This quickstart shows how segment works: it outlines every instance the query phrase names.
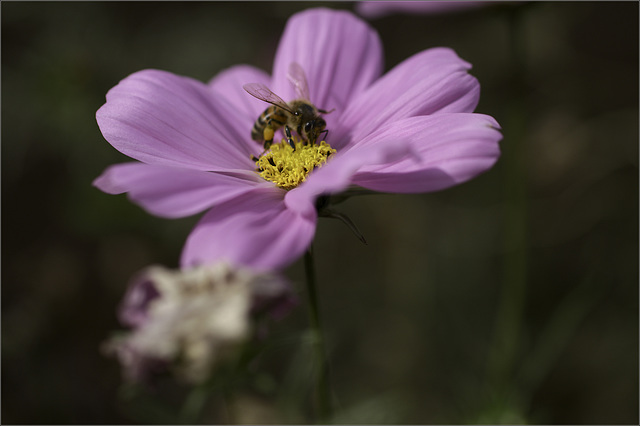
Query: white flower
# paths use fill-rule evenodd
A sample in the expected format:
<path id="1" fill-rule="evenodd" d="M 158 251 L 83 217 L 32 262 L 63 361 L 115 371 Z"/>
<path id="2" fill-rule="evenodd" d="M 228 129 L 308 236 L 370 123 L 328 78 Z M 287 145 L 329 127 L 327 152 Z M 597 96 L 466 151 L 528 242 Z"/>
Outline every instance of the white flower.
<path id="1" fill-rule="evenodd" d="M 289 308 L 293 299 L 288 286 L 278 275 L 256 274 L 247 269 L 238 269 L 225 262 L 183 270 L 171 270 L 158 266 L 148 268 L 134 280 L 124 300 L 120 313 L 122 321 L 134 327 L 132 332 L 123 337 L 113 338 L 107 345 L 107 350 L 117 354 L 124 366 L 127 377 L 133 380 L 143 380 L 158 367 L 162 368 L 171 365 L 179 376 L 189 382 L 196 383 L 205 380 L 218 362 L 234 353 L 237 348 L 251 337 L 253 329 L 253 312 L 261 308 Z"/>

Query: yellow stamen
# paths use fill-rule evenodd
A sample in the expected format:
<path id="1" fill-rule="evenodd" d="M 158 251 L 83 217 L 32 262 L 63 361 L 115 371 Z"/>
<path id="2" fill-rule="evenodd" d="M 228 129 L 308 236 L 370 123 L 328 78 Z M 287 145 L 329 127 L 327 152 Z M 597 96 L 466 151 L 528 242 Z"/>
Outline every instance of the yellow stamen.
<path id="1" fill-rule="evenodd" d="M 287 190 L 292 189 L 304 182 L 308 174 L 317 167 L 321 167 L 327 160 L 328 157 L 337 151 L 324 141 L 317 144 L 306 143 L 294 137 L 295 151 L 284 138 L 280 143 L 272 145 L 269 150 L 260 157 L 256 162 L 260 176 L 266 180 L 273 182 L 278 186 Z"/>

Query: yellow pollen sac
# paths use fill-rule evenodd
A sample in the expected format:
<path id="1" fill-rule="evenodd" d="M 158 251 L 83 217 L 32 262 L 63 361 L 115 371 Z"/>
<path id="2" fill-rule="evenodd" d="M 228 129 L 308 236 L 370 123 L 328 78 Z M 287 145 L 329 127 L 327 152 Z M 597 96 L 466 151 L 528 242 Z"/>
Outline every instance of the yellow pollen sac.
<path id="1" fill-rule="evenodd" d="M 307 175 L 317 167 L 321 167 L 326 162 L 328 157 L 337 151 L 324 141 L 317 144 L 313 144 L 301 141 L 298 137 L 294 138 L 295 150 L 291 147 L 285 139 L 278 143 L 272 145 L 268 151 L 255 161 L 257 166 L 259 175 L 266 180 L 273 182 L 278 186 L 287 190 L 293 189 L 306 180 Z"/>

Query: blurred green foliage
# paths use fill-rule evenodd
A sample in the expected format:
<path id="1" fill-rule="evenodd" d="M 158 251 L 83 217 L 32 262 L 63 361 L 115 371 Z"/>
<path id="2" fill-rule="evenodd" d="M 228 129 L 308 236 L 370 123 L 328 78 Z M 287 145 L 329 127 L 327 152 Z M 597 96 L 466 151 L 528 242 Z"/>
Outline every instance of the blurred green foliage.
<path id="1" fill-rule="evenodd" d="M 472 65 L 483 89 L 478 111 L 494 116 L 504 126 L 503 157 L 491 171 L 468 183 L 436 194 L 384 195 L 352 199 L 341 206 L 365 235 L 370 245 L 364 247 L 340 222 L 321 220 L 315 245 L 321 309 L 329 345 L 338 423 L 638 423 L 638 2 L 536 2 L 501 4 L 443 15 L 391 15 L 370 22 L 381 33 L 388 69 L 413 54 L 433 46 L 450 46 Z M 94 119 L 107 91 L 126 75 L 145 68 L 158 68 L 206 81 L 226 67 L 243 62 L 269 70 L 282 28 L 291 13 L 318 5 L 353 10 L 353 3 L 263 2 L 2 2 L 2 421 L 15 424 L 176 423 L 183 421 L 256 423 L 303 422 L 298 406 L 308 404 L 309 354 L 301 334 L 306 324 L 305 307 L 274 327 L 269 344 L 236 394 L 188 394 L 187 388 L 167 382 L 153 391 L 122 386 L 117 362 L 100 355 L 100 343 L 116 328 L 115 310 L 131 274 L 154 262 L 176 267 L 182 242 L 197 219 L 165 220 L 150 216 L 121 196 L 105 195 L 90 185 L 108 164 L 129 160 L 104 141 Z M 297 263 L 287 272 L 303 292 L 303 268 Z M 185 418 L 184 400 L 188 407 L 203 406 L 202 413 Z"/>

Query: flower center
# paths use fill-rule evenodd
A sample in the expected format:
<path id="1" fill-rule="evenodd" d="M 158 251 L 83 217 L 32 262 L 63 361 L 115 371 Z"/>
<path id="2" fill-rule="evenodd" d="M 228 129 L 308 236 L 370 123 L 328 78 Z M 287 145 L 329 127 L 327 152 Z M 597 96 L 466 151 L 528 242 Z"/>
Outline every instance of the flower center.
<path id="1" fill-rule="evenodd" d="M 312 172 L 316 167 L 320 167 L 326 162 L 328 157 L 337 151 L 324 141 L 322 141 L 318 144 L 303 143 L 299 138 L 294 137 L 295 151 L 284 138 L 280 143 L 273 144 L 269 150 L 262 155 L 256 161 L 259 175 L 266 180 L 273 182 L 278 186 L 287 190 L 295 188 L 305 180 L 308 174 Z"/>

